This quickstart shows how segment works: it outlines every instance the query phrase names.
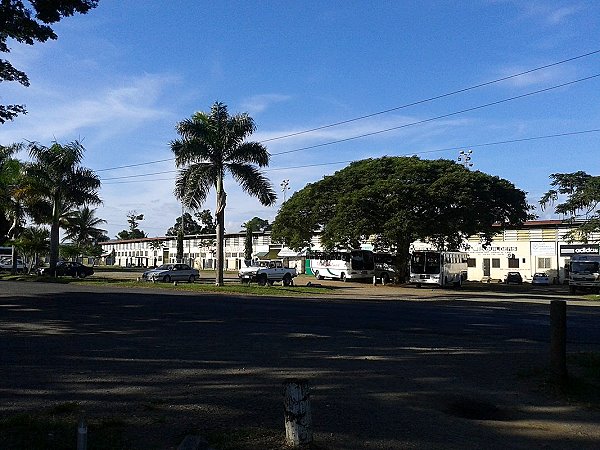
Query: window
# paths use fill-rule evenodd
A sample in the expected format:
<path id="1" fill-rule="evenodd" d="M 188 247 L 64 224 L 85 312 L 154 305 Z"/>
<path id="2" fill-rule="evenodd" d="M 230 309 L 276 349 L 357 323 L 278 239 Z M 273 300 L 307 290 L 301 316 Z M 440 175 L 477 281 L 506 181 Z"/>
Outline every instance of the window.
<path id="1" fill-rule="evenodd" d="M 516 269 L 519 268 L 519 259 L 517 258 L 509 258 L 508 261 L 508 268 L 512 268 Z"/>
<path id="2" fill-rule="evenodd" d="M 498 258 L 492 258 L 492 268 L 500 268 L 500 259 Z"/>
<path id="3" fill-rule="evenodd" d="M 476 268 L 476 259 L 474 258 L 468 258 L 467 261 L 467 266 L 470 268 Z"/>
<path id="4" fill-rule="evenodd" d="M 551 258 L 538 258 L 538 269 L 550 269 L 551 267 Z"/>

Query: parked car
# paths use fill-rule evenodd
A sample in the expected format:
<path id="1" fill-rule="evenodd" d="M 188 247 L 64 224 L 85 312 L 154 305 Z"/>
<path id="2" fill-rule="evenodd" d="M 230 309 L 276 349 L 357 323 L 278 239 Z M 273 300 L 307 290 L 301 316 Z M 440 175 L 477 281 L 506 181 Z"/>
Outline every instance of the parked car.
<path id="1" fill-rule="evenodd" d="M 522 275 L 518 272 L 508 272 L 506 277 L 505 279 L 505 283 L 508 284 L 512 283 L 521 284 L 523 283 Z"/>
<path id="2" fill-rule="evenodd" d="M 146 271 L 142 274 L 142 279 L 146 281 L 154 281 L 152 282 L 161 281 L 165 282 L 178 281 L 187 281 L 192 283 L 198 279 L 200 275 L 198 270 L 190 267 L 189 265 L 181 263 L 174 264 L 164 264 L 154 269 Z"/>
<path id="3" fill-rule="evenodd" d="M 59 261 L 56 266 L 56 276 L 69 276 L 83 278 L 94 274 L 94 271 L 92 267 L 86 266 L 78 262 L 68 261 Z M 44 267 L 40 269 L 37 272 L 41 275 L 51 275 L 49 267 Z"/>
<path id="4" fill-rule="evenodd" d="M 4 256 L 0 258 L 0 270 L 4 271 L 8 271 L 12 270 L 12 257 L 8 256 Z M 17 260 L 17 268 L 16 266 L 17 271 L 21 272 L 25 270 L 25 266 L 23 262 L 19 257 Z"/>
<path id="5" fill-rule="evenodd" d="M 541 285 L 548 285 L 550 284 L 550 280 L 549 276 L 544 273 L 535 273 L 532 280 L 532 284 Z"/>

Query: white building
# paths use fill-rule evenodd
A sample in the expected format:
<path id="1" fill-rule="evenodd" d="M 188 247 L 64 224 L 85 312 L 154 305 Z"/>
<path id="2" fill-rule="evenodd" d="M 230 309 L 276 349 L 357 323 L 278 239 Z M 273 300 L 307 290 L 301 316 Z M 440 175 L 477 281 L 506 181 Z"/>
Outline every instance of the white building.
<path id="1" fill-rule="evenodd" d="M 483 246 L 478 236 L 472 236 L 465 242 L 466 250 L 469 254 L 468 279 L 474 281 L 496 281 L 503 280 L 509 271 L 519 271 L 525 280 L 531 280 L 535 272 L 544 272 L 555 282 L 563 282 L 567 275 L 569 258 L 575 254 L 600 254 L 598 244 L 587 244 L 567 241 L 564 236 L 571 228 L 569 224 L 560 220 L 527 221 L 520 227 L 501 230 L 494 237 L 490 246 Z M 166 237 L 102 242 L 104 263 L 125 266 L 148 267 L 168 263 L 176 262 L 176 237 Z M 213 269 L 216 265 L 216 235 L 184 236 L 184 261 L 199 269 Z M 253 236 L 253 257 L 261 259 L 284 259 L 289 266 L 295 266 L 299 273 L 304 273 L 304 253 L 296 252 L 271 242 L 270 232 L 255 232 Z M 224 266 L 226 270 L 236 270 L 243 265 L 245 233 L 226 233 L 224 245 L 225 262 Z M 415 242 L 412 247 L 416 250 L 430 248 L 427 244 Z M 315 237 L 310 244 L 314 248 L 320 248 L 319 238 Z M 592 242 L 600 242 L 600 232 L 590 237 Z"/>

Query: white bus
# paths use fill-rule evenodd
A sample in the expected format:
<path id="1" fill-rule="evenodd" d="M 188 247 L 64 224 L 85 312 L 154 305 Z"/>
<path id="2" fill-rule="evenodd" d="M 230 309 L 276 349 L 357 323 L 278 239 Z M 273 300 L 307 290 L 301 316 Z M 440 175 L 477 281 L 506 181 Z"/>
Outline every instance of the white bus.
<path id="1" fill-rule="evenodd" d="M 462 252 L 438 251 L 428 250 L 426 251 L 413 251 L 410 258 L 410 283 L 420 287 L 423 285 L 453 286 L 460 287 L 467 276 L 467 266 L 468 254 Z"/>
<path id="2" fill-rule="evenodd" d="M 578 289 L 583 290 L 596 291 L 600 291 L 600 255 L 575 255 L 571 257 L 568 280 L 569 280 L 569 289 L 571 293 L 575 293 Z"/>
<path id="3" fill-rule="evenodd" d="M 348 251 L 333 251 L 329 252 L 319 251 L 311 251 L 307 253 L 305 270 L 308 275 L 312 274 L 318 279 L 329 278 L 343 281 L 361 279 L 372 279 L 374 274 L 374 261 L 373 252 L 366 250 L 352 250 Z"/>

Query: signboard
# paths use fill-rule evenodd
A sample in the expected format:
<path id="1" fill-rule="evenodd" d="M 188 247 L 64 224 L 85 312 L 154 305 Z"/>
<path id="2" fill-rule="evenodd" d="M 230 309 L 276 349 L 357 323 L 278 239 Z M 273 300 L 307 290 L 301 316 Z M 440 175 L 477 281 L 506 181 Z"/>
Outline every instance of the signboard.
<path id="1" fill-rule="evenodd" d="M 600 248 L 598 244 L 578 244 L 574 245 L 560 245 L 560 256 L 572 256 L 580 254 L 596 255 L 600 254 Z"/>
<path id="2" fill-rule="evenodd" d="M 531 242 L 531 256 L 555 256 L 556 252 L 555 242 Z"/>

